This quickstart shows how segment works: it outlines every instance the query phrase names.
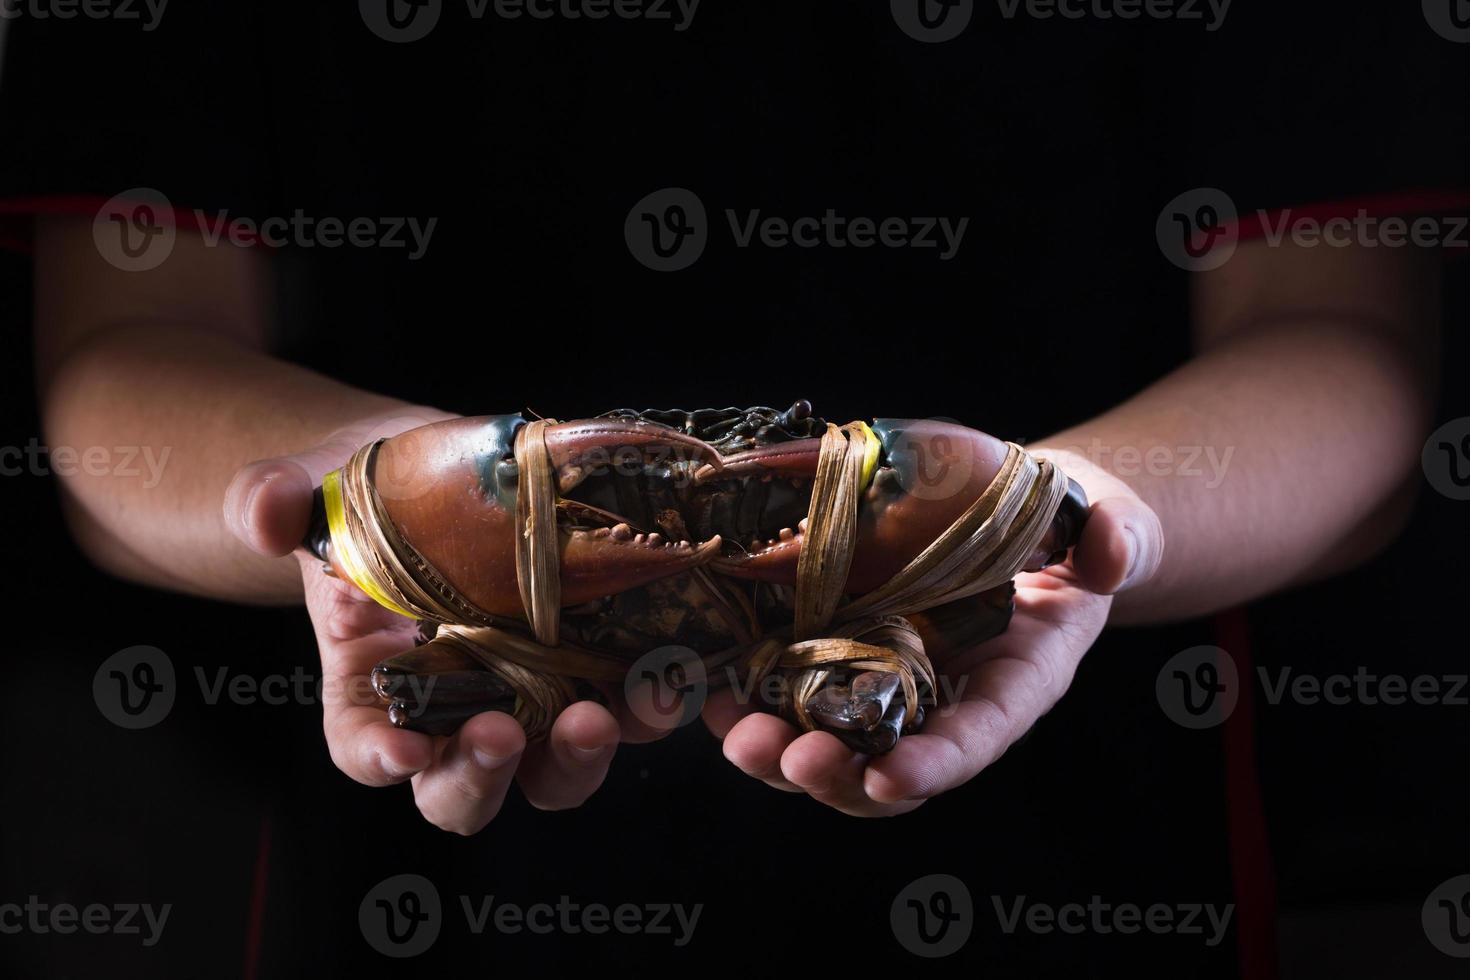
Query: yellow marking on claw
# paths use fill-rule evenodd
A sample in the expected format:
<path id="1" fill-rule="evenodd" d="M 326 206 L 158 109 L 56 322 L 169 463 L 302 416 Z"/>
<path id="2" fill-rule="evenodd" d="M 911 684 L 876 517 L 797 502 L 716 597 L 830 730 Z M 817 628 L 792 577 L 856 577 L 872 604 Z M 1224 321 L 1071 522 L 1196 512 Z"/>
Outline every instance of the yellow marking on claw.
<path id="1" fill-rule="evenodd" d="M 411 618 L 415 618 L 413 614 L 394 603 L 376 584 L 366 570 L 366 566 L 347 530 L 344 498 L 341 486 L 341 470 L 334 470 L 325 475 L 322 486 L 329 531 L 340 569 L 351 582 L 379 604 L 396 613 Z"/>
<path id="2" fill-rule="evenodd" d="M 866 437 L 865 454 L 861 479 L 860 490 L 865 490 L 870 483 L 878 464 L 881 447 L 879 439 L 866 422 L 859 421 L 858 424 Z"/>

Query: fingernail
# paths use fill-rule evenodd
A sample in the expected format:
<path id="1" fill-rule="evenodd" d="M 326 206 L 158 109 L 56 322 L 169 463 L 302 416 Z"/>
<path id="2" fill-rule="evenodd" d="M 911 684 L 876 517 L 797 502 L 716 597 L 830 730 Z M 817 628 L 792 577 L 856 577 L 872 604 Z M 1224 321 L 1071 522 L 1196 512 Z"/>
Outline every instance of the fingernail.
<path id="1" fill-rule="evenodd" d="M 877 772 L 870 769 L 864 775 L 863 785 L 864 793 L 873 801 L 879 803 L 895 803 L 904 800 L 903 794 L 897 791 L 897 787 L 888 779 Z"/>
<path id="2" fill-rule="evenodd" d="M 252 518 L 254 501 L 268 482 L 268 479 L 256 483 L 248 492 L 241 506 L 240 517 L 242 525 L 245 530 L 251 530 L 253 526 Z"/>
<path id="3" fill-rule="evenodd" d="M 1122 582 L 1119 586 L 1119 591 L 1128 588 L 1132 583 L 1139 569 L 1139 561 L 1141 548 L 1139 540 L 1132 527 L 1124 526 L 1124 536 L 1127 548 L 1127 570 Z"/>
<path id="4" fill-rule="evenodd" d="M 591 762 L 600 758 L 606 750 L 606 746 L 599 746 L 590 748 L 568 743 L 568 749 L 575 759 L 584 762 Z"/>
<path id="5" fill-rule="evenodd" d="M 380 766 L 389 777 L 395 779 L 401 779 L 406 778 L 415 774 L 416 770 L 400 766 L 390 760 L 384 755 L 380 753 L 378 757 Z"/>
<path id="6" fill-rule="evenodd" d="M 475 746 L 472 750 L 472 756 L 476 764 L 483 769 L 490 770 L 498 769 L 507 762 L 508 757 L 498 756 L 493 755 Z"/>

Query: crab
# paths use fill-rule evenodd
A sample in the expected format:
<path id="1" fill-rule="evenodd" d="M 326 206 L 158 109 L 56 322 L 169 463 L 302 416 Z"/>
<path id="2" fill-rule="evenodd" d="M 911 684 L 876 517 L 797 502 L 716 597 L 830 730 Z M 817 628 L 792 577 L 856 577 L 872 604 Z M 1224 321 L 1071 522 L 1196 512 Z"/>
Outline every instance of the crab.
<path id="1" fill-rule="evenodd" d="M 630 661 L 652 649 L 677 644 L 706 657 L 789 629 L 825 424 L 802 400 L 785 409 L 618 410 L 595 418 L 549 424 L 541 429 L 554 482 L 561 641 Z M 530 633 L 517 569 L 517 497 L 522 478 L 514 446 L 525 417 L 501 415 L 444 421 L 380 442 L 367 468 L 382 520 L 390 523 L 397 559 L 420 586 L 442 600 L 439 621 Z M 872 434 L 844 593 L 855 598 L 886 585 L 967 512 L 994 482 L 1012 448 L 993 436 L 944 420 L 876 419 L 864 429 Z M 396 725 L 445 733 L 480 711 L 513 708 L 518 691 L 461 649 L 430 643 L 380 664 L 373 677 Z M 912 705 L 893 672 L 836 668 L 803 700 L 807 718 L 861 751 L 885 752 L 903 732 L 917 730 L 934 693 L 926 683 Z M 973 645 L 1006 629 L 1015 589 L 1008 582 L 976 595 L 906 614 L 930 652 Z M 1071 481 L 1024 569 L 1034 571 L 1064 559 L 1086 520 L 1086 498 Z M 353 577 L 321 500 L 306 546 L 338 573 Z M 434 677 L 433 698 L 415 697 L 427 677 Z"/>

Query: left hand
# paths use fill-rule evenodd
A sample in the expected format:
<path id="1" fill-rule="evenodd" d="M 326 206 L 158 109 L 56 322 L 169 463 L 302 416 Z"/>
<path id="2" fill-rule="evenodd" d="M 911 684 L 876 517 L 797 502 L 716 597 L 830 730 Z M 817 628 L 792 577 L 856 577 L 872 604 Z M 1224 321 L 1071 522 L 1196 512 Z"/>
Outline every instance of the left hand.
<path id="1" fill-rule="evenodd" d="M 1070 685 L 1079 662 L 1105 626 L 1114 593 L 1137 585 L 1154 575 L 1163 551 L 1163 534 L 1156 514 L 1124 482 L 1080 457 L 1062 456 L 1056 460 L 1087 489 L 1092 504 L 1083 536 L 1066 563 L 1016 577 L 1016 610 L 1005 633 L 974 648 L 938 658 L 934 664 L 940 680 L 940 704 L 928 712 L 921 732 L 903 736 L 889 754 L 872 757 L 853 751 L 828 732 L 802 732 L 782 718 L 741 705 L 729 689 L 712 694 L 703 711 L 707 726 L 724 741 L 724 755 L 741 770 L 781 790 L 804 793 L 833 808 L 855 816 L 889 816 L 911 811 L 933 796 L 963 784 L 992 764 L 1061 698 Z"/>

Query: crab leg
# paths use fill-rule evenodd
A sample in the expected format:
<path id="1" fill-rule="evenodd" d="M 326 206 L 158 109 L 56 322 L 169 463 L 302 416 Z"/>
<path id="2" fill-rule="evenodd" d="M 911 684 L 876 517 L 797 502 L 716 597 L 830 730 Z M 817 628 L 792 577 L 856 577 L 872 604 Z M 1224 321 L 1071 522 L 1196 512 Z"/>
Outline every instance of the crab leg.
<path id="1" fill-rule="evenodd" d="M 477 669 L 468 671 L 405 678 L 389 705 L 389 716 L 394 725 L 431 734 L 448 734 L 470 717 L 486 711 L 514 712 L 516 694 L 505 681 L 491 671 Z"/>
<path id="2" fill-rule="evenodd" d="M 431 734 L 449 734 L 469 718 L 481 712 L 497 710 L 509 713 L 515 709 L 516 693 L 500 676 L 483 668 L 477 660 L 457 648 L 442 644 L 428 643 L 392 657 L 375 666 L 371 674 L 374 691 L 387 703 L 390 721 L 396 726 Z"/>

